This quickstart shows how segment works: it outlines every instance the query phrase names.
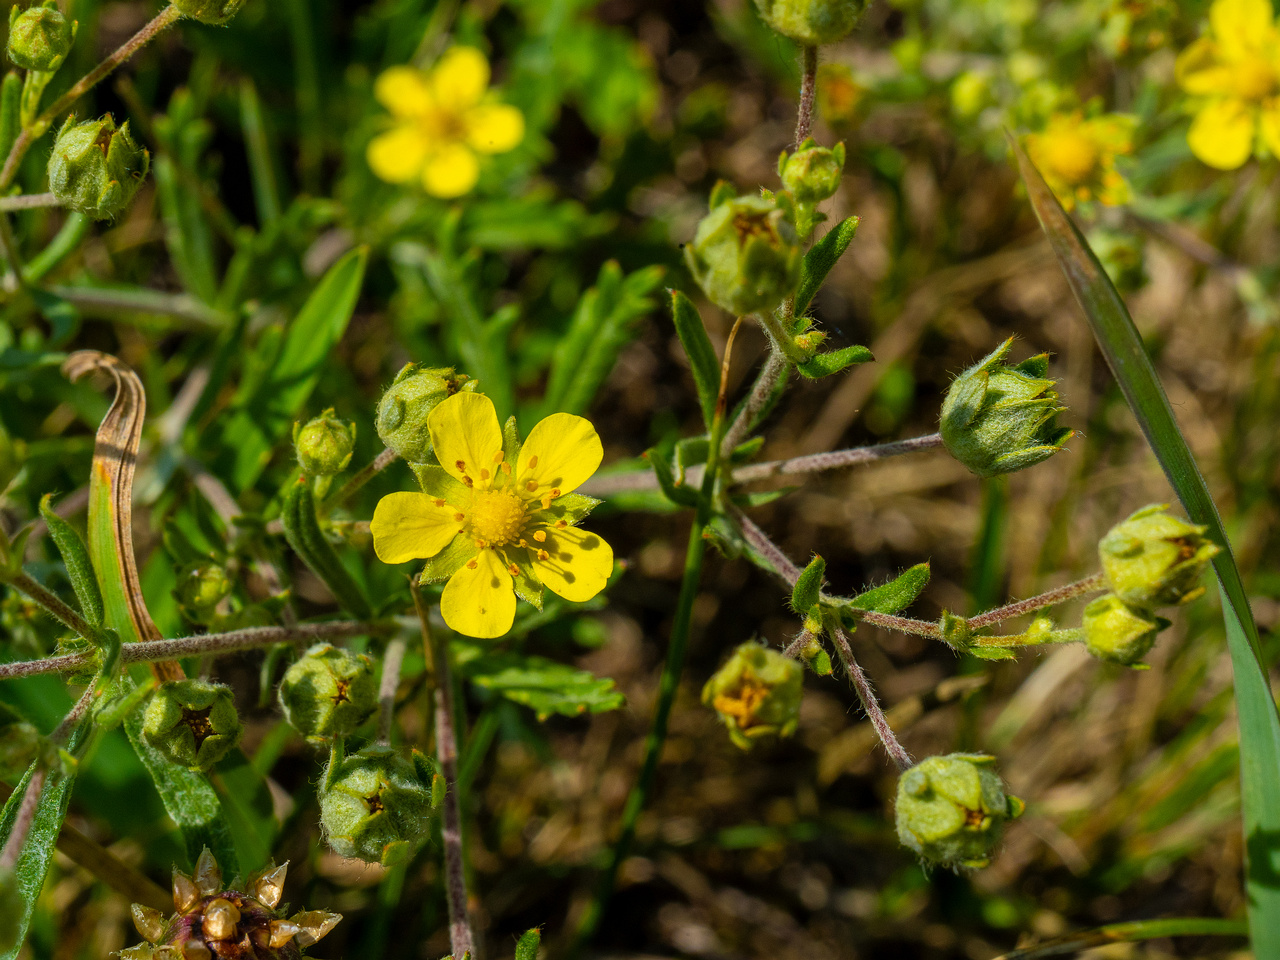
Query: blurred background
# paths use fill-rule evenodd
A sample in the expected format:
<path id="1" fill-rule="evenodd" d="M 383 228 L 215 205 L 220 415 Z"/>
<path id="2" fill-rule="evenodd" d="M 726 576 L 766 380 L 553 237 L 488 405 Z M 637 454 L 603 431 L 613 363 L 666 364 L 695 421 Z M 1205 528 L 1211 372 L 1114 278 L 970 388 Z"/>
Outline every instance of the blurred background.
<path id="1" fill-rule="evenodd" d="M 718 178 L 748 193 L 777 186 L 776 161 L 795 130 L 797 49 L 762 26 L 749 0 L 376 0 L 252 0 L 226 29 L 183 22 L 81 103 L 81 116 L 110 111 L 153 151 L 154 175 L 119 221 L 90 227 L 49 209 L 17 214 L 19 241 L 30 255 L 70 229 L 84 239 L 49 265 L 49 281 L 82 291 L 51 305 L 11 296 L 0 319 L 0 414 L 6 527 L 27 521 L 42 493 L 80 490 L 107 397 L 57 373 L 62 353 L 83 346 L 117 353 L 145 379 L 151 416 L 138 484 L 135 539 L 150 609 L 167 637 L 191 632 L 172 594 L 185 552 L 216 519 L 184 457 L 225 478 L 227 412 L 260 374 L 316 279 L 348 248 L 369 245 L 369 272 L 358 304 L 301 415 L 331 407 L 358 424 L 357 466 L 382 449 L 371 420 L 378 396 L 406 361 L 457 365 L 503 390 L 528 429 L 541 406 L 556 348 L 576 314 L 596 308 L 617 336 L 617 355 L 579 409 L 598 426 L 609 465 L 701 430 L 698 403 L 661 287 L 697 293 L 679 257 Z M 833 590 L 849 594 L 929 559 L 934 579 L 910 615 L 974 612 L 1096 572 L 1098 537 L 1134 509 L 1172 496 L 1098 352 L 1015 181 L 1001 131 L 1036 132 L 1058 114 L 1101 109 L 1136 117 L 1132 143 L 1117 164 L 1131 191 L 1124 207 L 1084 201 L 1075 211 L 1127 300 L 1229 528 L 1272 662 L 1276 657 L 1277 358 L 1275 161 L 1215 172 L 1191 156 L 1173 58 L 1200 33 L 1208 4 L 1136 0 L 875 2 L 852 37 L 821 52 L 816 139 L 849 149 L 843 185 L 825 212 L 862 217 L 857 237 L 815 303 L 831 345 L 868 344 L 877 361 L 828 380 L 796 383 L 765 428 L 764 460 L 933 433 L 949 379 L 1012 335 L 1014 360 L 1047 351 L 1075 438 L 1051 461 L 1002 480 L 978 481 L 940 449 L 813 478 L 751 515 L 796 560 L 822 553 Z M 735 645 L 754 636 L 781 646 L 800 629 L 781 586 L 743 560 L 712 556 L 705 570 L 689 657 L 652 803 L 591 954 L 619 958 L 992 958 L 1023 943 L 1109 922 L 1169 916 L 1242 917 L 1238 762 L 1230 669 L 1213 594 L 1177 612 L 1141 672 L 1100 664 L 1074 645 L 995 664 L 960 658 L 942 644 L 862 627 L 851 640 L 906 747 L 917 756 L 967 749 L 995 753 L 1009 788 L 1029 804 L 989 868 L 967 876 L 923 870 L 892 832 L 894 774 L 842 678 L 808 676 L 797 736 L 739 752 L 697 694 Z M 689 517 L 618 498 L 590 521 L 627 566 L 603 603 L 524 629 L 523 648 L 615 680 L 626 705 L 591 716 L 545 718 L 477 684 L 467 686 L 466 826 L 476 914 L 486 957 L 509 957 L 521 930 L 543 924 L 547 956 L 564 956 L 639 769 L 681 574 Z M 316 841 L 316 754 L 286 730 L 262 685 L 262 653 L 221 659 L 250 727 L 243 749 L 268 778 L 280 826 L 271 851 L 291 863 L 288 901 L 346 915 L 316 956 L 437 958 L 448 951 L 437 844 L 395 873 L 337 858 Z M 492 60 L 496 88 L 526 115 L 524 143 L 485 166 L 475 193 L 452 203 L 376 180 L 363 152 L 386 118 L 371 94 L 375 76 L 395 63 L 428 63 L 453 42 L 480 46 Z M 118 732 L 84 765 L 70 822 L 164 884 L 180 849 L 143 770 Z M 98 958 L 135 941 L 126 902 L 60 856 L 50 877 L 24 958 Z M 80 34 L 62 88 L 155 14 L 145 3 L 72 0 Z M 413 484 L 407 467 L 393 464 L 349 508 L 354 564 L 370 582 L 398 588 L 359 536 L 379 495 Z M 57 632 L 11 591 L 0 612 L 7 658 L 51 653 Z M 1182 938 L 1098 950 L 1097 957 L 1240 957 L 1243 940 Z M 0 683 L 0 696 L 51 725 L 71 701 L 60 679 Z M 245 511 L 266 511 L 291 466 L 287 440 L 257 476 L 233 491 Z M 303 613 L 332 611 L 327 591 L 276 544 Z M 748 326 L 733 349 L 732 385 L 740 394 L 764 354 L 764 337 Z M 425 733 L 420 682 L 402 689 L 404 742 Z M 46 141 L 23 167 L 28 192 L 42 191 Z M 717 350 L 733 319 L 698 301 Z M 615 290 L 608 305 L 582 306 L 590 288 Z M 149 312 L 140 289 L 178 297 Z"/>

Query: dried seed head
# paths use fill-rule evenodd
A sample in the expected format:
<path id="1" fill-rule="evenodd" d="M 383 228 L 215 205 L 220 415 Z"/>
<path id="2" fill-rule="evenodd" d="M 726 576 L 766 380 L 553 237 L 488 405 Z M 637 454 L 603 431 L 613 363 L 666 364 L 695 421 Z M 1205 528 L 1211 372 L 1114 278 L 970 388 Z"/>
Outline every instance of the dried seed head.
<path id="1" fill-rule="evenodd" d="M 239 909 L 231 902 L 223 898 L 219 898 L 212 901 L 205 907 L 202 928 L 206 938 L 213 940 L 221 940 L 228 939 L 234 936 L 241 916 Z"/>
<path id="2" fill-rule="evenodd" d="M 142 904 L 134 903 L 131 908 L 132 917 L 136 930 L 146 940 L 156 944 L 162 938 L 165 928 L 164 918 L 160 911 Z"/>
<path id="3" fill-rule="evenodd" d="M 173 879 L 172 884 L 175 909 L 180 913 L 186 913 L 194 906 L 200 896 L 200 892 L 191 877 L 175 868 L 173 872 Z"/>
<path id="4" fill-rule="evenodd" d="M 183 949 L 184 960 L 211 960 L 212 956 L 212 952 L 205 944 L 195 940 L 191 940 L 184 944 Z"/>
<path id="5" fill-rule="evenodd" d="M 339 914 L 323 910 L 313 910 L 299 913 L 292 918 L 292 922 L 296 924 L 301 928 L 296 940 L 299 947 L 305 948 L 326 937 L 343 917 Z"/>
<path id="6" fill-rule="evenodd" d="M 210 850 L 206 846 L 197 860 L 194 879 L 196 886 L 202 896 L 211 896 L 219 892 L 222 888 L 222 874 L 215 858 Z"/>
<path id="7" fill-rule="evenodd" d="M 272 866 L 251 876 L 246 884 L 248 893 L 269 908 L 275 908 L 280 902 L 287 873 L 288 863 L 278 867 Z"/>
<path id="8" fill-rule="evenodd" d="M 271 922 L 268 927 L 269 939 L 269 947 L 278 948 L 282 947 L 301 931 L 301 927 L 296 923 L 290 920 L 277 919 Z"/>

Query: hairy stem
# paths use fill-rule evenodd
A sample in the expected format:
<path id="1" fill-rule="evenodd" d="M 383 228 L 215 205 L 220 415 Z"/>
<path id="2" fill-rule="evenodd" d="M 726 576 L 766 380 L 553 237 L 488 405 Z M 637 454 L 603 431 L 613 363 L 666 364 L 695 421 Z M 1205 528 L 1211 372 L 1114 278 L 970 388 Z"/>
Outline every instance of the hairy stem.
<path id="1" fill-rule="evenodd" d="M 312 642 L 319 640 L 385 633 L 394 626 L 386 622 L 331 621 L 290 627 L 260 627 L 174 639 L 129 643 L 121 645 L 121 663 L 152 662 L 205 654 L 217 654 L 287 642 Z M 97 660 L 93 654 L 85 653 L 0 664 L 0 680 L 47 673 L 65 673 L 93 667 Z"/>
<path id="2" fill-rule="evenodd" d="M 42 193 L 40 194 L 29 194 L 6 197 L 0 197 L 0 212 L 4 212 L 45 207 L 62 206 L 61 202 L 51 193 Z"/>
<path id="3" fill-rule="evenodd" d="M 971 629 L 976 629 L 1017 617 L 1036 610 L 1055 605 L 1085 594 L 1107 588 L 1106 574 L 1098 573 L 1091 576 L 1024 600 L 1017 601 L 982 613 L 968 619 L 968 623 Z"/>
<path id="4" fill-rule="evenodd" d="M 795 145 L 797 149 L 804 140 L 809 137 L 812 128 L 816 90 L 817 52 L 816 46 L 807 45 L 802 48 L 802 71 L 800 96 L 795 137 Z"/>
<path id="5" fill-rule="evenodd" d="M 47 769 L 42 765 L 36 769 L 28 783 L 10 833 L 4 846 L 0 853 L 0 874 L 12 871 L 16 865 L 33 823 L 47 775 Z"/>
<path id="6" fill-rule="evenodd" d="M 397 459 L 398 455 L 393 449 L 386 448 L 372 461 L 354 475 L 338 490 L 325 499 L 322 504 L 322 510 L 327 511 L 349 499 L 370 480 Z"/>
<path id="7" fill-rule="evenodd" d="M 863 708 L 882 745 L 900 771 L 905 771 L 913 765 L 913 759 L 898 740 L 883 711 L 871 684 L 854 657 L 852 649 L 846 636 L 841 629 L 837 628 L 832 633 L 838 655 L 857 694 Z"/>
<path id="8" fill-rule="evenodd" d="M 56 619 L 80 636 L 91 642 L 101 643 L 102 631 L 91 624 L 78 612 L 71 607 L 55 594 L 25 572 L 21 572 L 13 576 L 5 578 L 5 582 L 26 594 L 34 600 Z"/>
<path id="9" fill-rule="evenodd" d="M 379 695 L 379 716 L 377 742 L 390 746 L 394 715 L 395 702 L 406 645 L 402 638 L 396 637 L 388 643 L 384 653 Z"/>
<path id="10" fill-rule="evenodd" d="M 766 361 L 758 374 L 742 407 L 726 431 L 721 447 L 723 456 L 727 456 L 735 448 L 746 439 L 779 383 L 789 373 L 789 364 L 782 352 L 771 345 Z"/>
<path id="11" fill-rule="evenodd" d="M 444 849 L 445 875 L 451 949 L 454 957 L 461 960 L 469 953 L 476 960 L 474 938 L 469 919 L 458 780 L 458 749 L 454 718 L 451 675 L 447 643 L 431 629 L 426 605 L 416 580 L 412 583 L 412 592 L 423 635 L 425 657 L 434 671 L 434 706 L 437 754 L 446 786 L 443 808 L 442 840 Z"/>

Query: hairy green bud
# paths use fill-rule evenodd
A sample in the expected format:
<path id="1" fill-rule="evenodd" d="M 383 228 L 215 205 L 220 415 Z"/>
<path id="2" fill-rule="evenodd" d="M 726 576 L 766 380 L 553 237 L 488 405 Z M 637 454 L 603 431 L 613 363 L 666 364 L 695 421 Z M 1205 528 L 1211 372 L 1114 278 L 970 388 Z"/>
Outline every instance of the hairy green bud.
<path id="1" fill-rule="evenodd" d="M 840 185 L 845 158 L 845 148 L 843 143 L 837 143 L 834 148 L 819 147 L 813 138 L 807 138 L 794 154 L 789 155 L 784 151 L 779 158 L 778 173 L 786 189 L 790 191 L 799 204 L 811 205 L 827 199 L 835 194 Z"/>
<path id="2" fill-rule="evenodd" d="M 308 476 L 317 477 L 333 476 L 347 467 L 353 455 L 357 426 L 352 422 L 346 422 L 334 416 L 334 410 L 330 408 L 304 425 L 295 424 L 293 438 L 296 454 L 303 473 Z"/>
<path id="3" fill-rule="evenodd" d="M 1147 608 L 1189 602 L 1205 592 L 1198 584 L 1206 566 L 1221 549 L 1205 537 L 1207 526 L 1192 524 L 1167 513 L 1168 504 L 1153 504 L 1140 509 L 1108 532 L 1099 543 L 1099 554 L 1103 568 L 1112 590 L 1128 604 Z"/>
<path id="4" fill-rule="evenodd" d="M 113 219 L 125 209 L 141 186 L 149 169 L 149 152 L 133 141 L 127 121 L 117 129 L 111 115 L 106 115 L 99 119 L 77 123 L 70 116 L 58 134 L 48 162 L 49 189 L 60 202 L 97 220 Z"/>
<path id="5" fill-rule="evenodd" d="M 39 731 L 8 705 L 0 703 L 0 780 L 8 782 L 16 781 L 28 768 L 38 752 L 41 742 Z"/>
<path id="6" fill-rule="evenodd" d="M 929 757 L 903 773 L 898 784 L 895 815 L 897 832 L 902 843 L 928 861 L 947 867 L 980 868 L 988 865 L 1005 821 L 1017 817 L 1024 808 L 1022 800 L 1006 794 L 1002 780 L 993 769 L 995 758 L 984 754 L 954 753 L 948 755 Z"/>
<path id="7" fill-rule="evenodd" d="M 233 585 L 223 565 L 210 561 L 188 564 L 178 572 L 175 593 L 182 613 L 195 623 L 209 623 L 212 619 L 217 605 L 230 594 Z"/>
<path id="8" fill-rule="evenodd" d="M 320 742 L 350 735 L 374 714 L 378 705 L 378 686 L 375 676 L 373 662 L 368 656 L 352 653 L 327 643 L 320 643 L 313 646 L 286 671 L 278 690 L 279 702 L 289 723 L 308 741 Z"/>
<path id="9" fill-rule="evenodd" d="M 773 309 L 795 291 L 799 283 L 803 254 L 796 232 L 791 212 L 773 200 L 755 196 L 728 197 L 725 190 L 713 190 L 711 211 L 698 225 L 693 241 L 684 247 L 686 263 L 695 280 L 713 303 L 735 314 L 742 315 Z"/>
<path id="10" fill-rule="evenodd" d="M 56 0 L 48 0 L 43 4 L 20 12 L 16 5 L 11 7 L 7 52 L 13 63 L 26 70 L 52 73 L 62 65 L 74 41 L 77 23 L 69 20 L 57 9 Z"/>
<path id="11" fill-rule="evenodd" d="M 173 0 L 173 4 L 183 16 L 208 24 L 218 26 L 225 25 L 237 14 L 244 4 L 245 0 Z"/>
<path id="12" fill-rule="evenodd" d="M 1135 664 L 1143 658 L 1154 644 L 1159 632 L 1169 626 L 1169 621 L 1127 604 L 1115 593 L 1107 593 L 1091 601 L 1083 611 L 1083 626 L 1086 647 L 1092 655 L 1102 660 L 1127 665 Z"/>
<path id="13" fill-rule="evenodd" d="M 763 19 L 773 30 L 801 44 L 812 45 L 830 44 L 841 40 L 853 30 L 866 5 L 866 0 L 756 0 L 756 5 Z"/>
<path id="14" fill-rule="evenodd" d="M 404 859 L 428 833 L 429 816 L 432 810 L 430 789 L 419 777 L 412 763 L 389 746 L 371 745 L 355 754 L 337 761 L 337 770 L 326 770 L 320 796 L 321 826 L 329 845 L 341 856 L 389 865 Z"/>
<path id="15" fill-rule="evenodd" d="M 750 641 L 739 646 L 727 662 L 707 682 L 702 691 L 702 704 L 713 707 L 727 728 L 731 739 L 739 748 L 748 749 L 760 738 L 775 735 L 786 737 L 793 735 L 797 725 L 803 685 L 803 669 L 799 662 L 761 644 Z"/>
<path id="16" fill-rule="evenodd" d="M 226 686 L 196 679 L 164 682 L 149 698 L 143 720 L 143 734 L 148 743 L 173 762 L 194 769 L 205 770 L 224 757 L 238 744 L 243 728 L 235 707 L 231 690 Z"/>
<path id="17" fill-rule="evenodd" d="M 432 450 L 427 418 L 433 408 L 442 400 L 459 392 L 473 392 L 478 390 L 479 382 L 448 368 L 429 368 L 416 363 L 410 363 L 402 368 L 379 402 L 375 423 L 378 434 L 383 443 L 406 461 L 420 464 L 432 462 Z"/>
<path id="18" fill-rule="evenodd" d="M 951 455 L 980 477 L 990 477 L 1020 470 L 1045 460 L 1061 449 L 1074 431 L 1056 426 L 1056 415 L 1066 408 L 1059 405 L 1053 379 L 1046 379 L 1047 355 L 1034 356 L 1013 367 L 1003 363 L 1013 341 L 1011 337 L 983 360 L 962 373 L 954 380 L 942 405 L 940 431 L 944 444 Z"/>
<path id="19" fill-rule="evenodd" d="M 0 870 L 0 953 L 7 953 L 14 950 L 18 945 L 25 903 L 14 874 L 8 870 Z"/>

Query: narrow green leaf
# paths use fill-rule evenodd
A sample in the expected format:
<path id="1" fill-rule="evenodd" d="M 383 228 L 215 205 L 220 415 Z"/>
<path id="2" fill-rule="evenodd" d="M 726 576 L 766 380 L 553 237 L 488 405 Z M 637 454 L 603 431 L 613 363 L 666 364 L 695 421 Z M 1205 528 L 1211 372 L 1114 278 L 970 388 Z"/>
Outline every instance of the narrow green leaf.
<path id="1" fill-rule="evenodd" d="M 625 700 L 610 678 L 599 678 L 589 672 L 537 656 L 503 654 L 479 657 L 467 667 L 466 673 L 475 684 L 534 710 L 541 721 L 553 714 L 576 716 L 589 712 L 597 713 L 621 708 Z"/>
<path id="2" fill-rule="evenodd" d="M 851 599 L 848 604 L 852 608 L 890 614 L 895 614 L 910 605 L 918 597 L 930 579 L 930 564 L 926 562 L 910 567 L 893 580 L 881 586 L 867 590 Z"/>
<path id="3" fill-rule="evenodd" d="M 682 506 L 697 506 L 699 499 L 699 492 L 694 488 L 681 484 L 677 484 L 669 462 L 660 449 L 653 448 L 645 454 L 653 470 L 663 494 L 673 503 Z"/>
<path id="4" fill-rule="evenodd" d="M 215 278 L 212 233 L 203 212 L 200 199 L 194 187 L 181 176 L 170 156 L 162 154 L 157 156 L 152 166 L 165 232 L 166 243 L 174 268 L 186 290 L 206 303 L 212 303 L 216 297 L 217 283 Z"/>
<path id="5" fill-rule="evenodd" d="M 249 161 L 255 203 L 260 223 L 264 226 L 279 220 L 281 207 L 274 166 L 261 106 L 256 88 L 249 77 L 241 79 L 240 92 L 241 120 Z"/>
<path id="6" fill-rule="evenodd" d="M 270 458 L 276 443 L 283 437 L 319 381 L 325 361 L 346 330 L 363 283 L 368 249 L 363 247 L 347 253 L 325 273 L 289 327 L 277 358 L 247 396 L 242 397 L 234 414 L 228 417 L 221 435 L 224 453 L 218 474 L 231 476 L 233 491 L 243 491 L 257 480 Z"/>
<path id="7" fill-rule="evenodd" d="M 541 941 L 540 928 L 531 928 L 522 935 L 517 943 L 515 950 L 514 960 L 537 960 Z"/>
<path id="8" fill-rule="evenodd" d="M 1038 958 L 1074 954 L 1084 950 L 1116 943 L 1127 943 L 1174 936 L 1246 936 L 1247 925 L 1240 921 L 1211 918 L 1172 918 L 1118 923 L 1053 939 L 1032 947 L 1014 950 L 1001 956 L 996 960 L 1034 960 Z"/>
<path id="9" fill-rule="evenodd" d="M 281 518 L 286 538 L 293 549 L 330 590 L 342 606 L 360 619 L 369 619 L 372 615 L 371 607 L 361 588 L 343 564 L 318 523 L 313 493 L 309 481 L 304 477 L 300 477 L 294 482 L 290 483 L 283 496 Z"/>
<path id="10" fill-rule="evenodd" d="M 688 357 L 706 426 L 710 431 L 719 392 L 720 376 L 720 362 L 706 332 L 702 319 L 693 303 L 682 292 L 671 290 L 674 326 Z"/>
<path id="11" fill-rule="evenodd" d="M 858 216 L 851 216 L 842 221 L 830 230 L 809 250 L 804 259 L 799 290 L 796 296 L 794 311 L 796 317 L 804 314 L 830 271 L 845 251 L 855 236 L 860 220 Z"/>
<path id="12" fill-rule="evenodd" d="M 0 156 L 7 156 L 20 131 L 20 106 L 22 87 L 21 76 L 15 71 L 9 71 L 0 84 Z"/>
<path id="13" fill-rule="evenodd" d="M 825 575 L 825 560 L 820 555 L 816 555 L 801 573 L 794 586 L 791 599 L 792 610 L 804 616 L 818 601 Z"/>
<path id="14" fill-rule="evenodd" d="M 866 346 L 852 345 L 837 350 L 818 354 L 808 361 L 797 364 L 797 369 L 806 379 L 817 379 L 838 373 L 852 365 L 874 361 L 874 356 Z"/>
<path id="15" fill-rule="evenodd" d="M 52 497 L 47 494 L 40 501 L 39 508 L 51 536 L 62 555 L 67 572 L 85 618 L 94 626 L 101 626 L 103 621 L 103 608 L 102 599 L 86 545 L 76 530 L 64 519 L 54 512 L 50 504 Z"/>
<path id="16" fill-rule="evenodd" d="M 1174 416 L 1167 397 L 1128 310 L 1096 256 L 1020 147 L 1011 141 L 1030 200 L 1071 287 L 1088 320 L 1098 344 L 1152 448 L 1192 522 L 1209 526 L 1209 535 L 1222 549 L 1213 561 L 1219 584 L 1226 635 L 1233 668 L 1240 737 L 1243 822 L 1247 860 L 1246 877 L 1252 945 L 1256 957 L 1280 957 L 1280 805 L 1275 799 L 1280 793 L 1280 716 L 1273 701 L 1253 614 L 1218 511 Z"/>

